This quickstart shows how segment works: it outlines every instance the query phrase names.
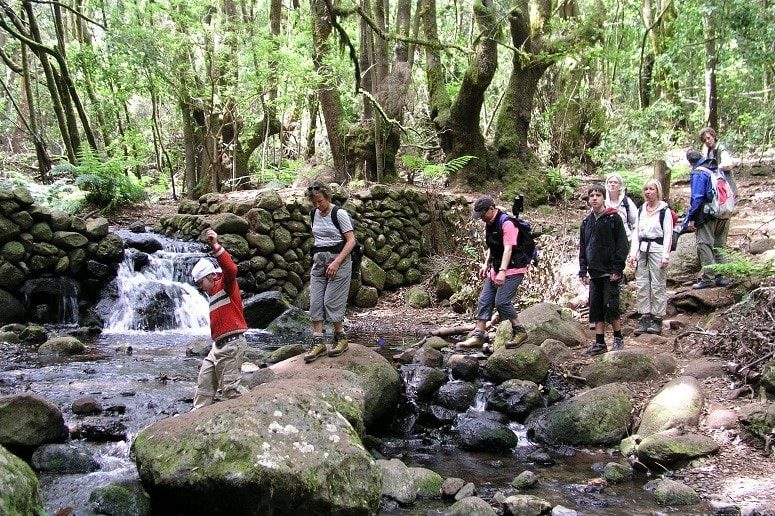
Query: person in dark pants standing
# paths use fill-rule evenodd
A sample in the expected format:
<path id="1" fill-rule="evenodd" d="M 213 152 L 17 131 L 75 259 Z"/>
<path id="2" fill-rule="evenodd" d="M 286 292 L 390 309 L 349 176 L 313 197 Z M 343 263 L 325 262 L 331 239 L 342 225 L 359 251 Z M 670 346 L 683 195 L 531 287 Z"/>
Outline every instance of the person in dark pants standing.
<path id="1" fill-rule="evenodd" d="M 494 308 L 498 311 L 501 320 L 510 320 L 512 327 L 512 337 L 506 344 L 506 348 L 516 348 L 527 340 L 527 330 L 520 324 L 514 302 L 518 287 L 522 282 L 527 271 L 527 263 L 521 263 L 524 258 L 513 252 L 517 245 L 518 229 L 513 220 L 497 208 L 493 199 L 488 196 L 481 196 L 474 204 L 473 218 L 482 220 L 485 224 L 487 250 L 484 262 L 479 271 L 479 277 L 484 280 L 484 285 L 478 301 L 475 328 L 471 336 L 456 346 L 461 349 L 484 347 L 486 323 L 492 318 Z"/>
<path id="2" fill-rule="evenodd" d="M 248 390 L 241 383 L 241 369 L 246 348 L 246 340 L 244 336 L 247 326 L 243 311 L 243 304 L 237 281 L 237 267 L 229 253 L 218 242 L 218 234 L 212 229 L 207 229 L 205 236 L 211 248 L 211 257 L 202 258 L 192 268 L 192 278 L 197 287 L 205 291 L 209 298 L 210 326 L 213 343 L 210 351 L 203 362 L 199 372 L 193 406 L 195 410 L 211 404 L 217 391 L 220 390 L 224 398 L 236 398 Z"/>
<path id="3" fill-rule="evenodd" d="M 587 356 L 594 356 L 608 351 L 605 341 L 605 323 L 610 323 L 614 333 L 612 351 L 622 350 L 623 344 L 619 303 L 620 283 L 628 254 L 629 246 L 624 224 L 616 209 L 605 207 L 605 187 L 601 185 L 594 185 L 588 189 L 588 203 L 591 209 L 589 215 L 583 220 L 580 228 L 579 273 L 582 282 L 589 287 L 589 322 L 595 324 L 595 343 L 583 353 Z"/>

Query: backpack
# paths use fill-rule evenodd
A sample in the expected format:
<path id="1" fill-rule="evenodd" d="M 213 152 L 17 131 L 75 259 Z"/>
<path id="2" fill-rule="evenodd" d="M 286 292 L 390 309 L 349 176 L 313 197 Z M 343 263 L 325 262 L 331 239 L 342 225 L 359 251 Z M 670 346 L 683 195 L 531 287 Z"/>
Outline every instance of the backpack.
<path id="1" fill-rule="evenodd" d="M 512 250 L 512 259 L 511 263 L 515 263 L 515 268 L 523 268 L 531 264 L 538 265 L 538 249 L 535 242 L 535 237 L 533 234 L 531 225 L 526 221 L 503 213 L 499 219 L 497 229 L 502 235 L 502 228 L 503 222 L 507 219 L 512 221 L 518 230 L 517 240 L 517 244 Z"/>
<path id="2" fill-rule="evenodd" d="M 355 279 L 359 278 L 363 254 L 363 245 L 356 240 L 355 245 L 351 251 L 352 267 L 351 279 Z M 332 208 L 331 217 L 332 222 L 344 239 L 344 235 L 341 229 L 337 214 L 339 207 L 338 205 L 334 204 Z M 314 217 L 316 209 L 310 210 L 310 222 L 311 228 L 314 224 Z"/>
<path id="3" fill-rule="evenodd" d="M 676 250 L 678 238 L 681 233 L 679 227 L 679 217 L 676 211 L 668 205 L 659 210 L 659 227 L 662 228 L 664 223 L 665 214 L 669 210 L 673 223 L 673 234 L 672 234 L 670 250 L 671 252 Z M 639 209 L 639 219 L 646 204 L 645 202 Z M 645 239 L 642 241 L 654 241 L 656 240 Z"/>
<path id="4" fill-rule="evenodd" d="M 704 204 L 703 209 L 704 213 L 716 219 L 728 219 L 734 214 L 735 208 L 735 195 L 728 181 L 725 173 L 719 169 L 709 169 L 702 166 L 697 168 L 707 173 L 710 177 L 710 187 L 712 191 L 712 200 Z"/>

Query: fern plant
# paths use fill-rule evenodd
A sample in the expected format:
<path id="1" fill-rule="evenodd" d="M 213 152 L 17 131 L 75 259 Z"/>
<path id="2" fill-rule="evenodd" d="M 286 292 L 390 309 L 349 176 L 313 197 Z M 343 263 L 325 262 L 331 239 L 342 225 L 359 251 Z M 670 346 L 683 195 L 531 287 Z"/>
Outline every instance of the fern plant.
<path id="1" fill-rule="evenodd" d="M 122 157 L 111 157 L 104 161 L 100 160 L 89 147 L 83 147 L 79 153 L 79 163 L 74 170 L 77 186 L 87 192 L 86 200 L 101 208 L 105 212 L 113 210 L 117 206 L 139 202 L 145 200 L 147 196 L 142 184 L 127 172 L 131 164 Z"/>
<path id="2" fill-rule="evenodd" d="M 408 169 L 408 182 L 413 185 L 415 177 L 425 183 L 445 184 L 451 173 L 455 173 L 461 170 L 471 161 L 478 158 L 476 156 L 468 155 L 460 156 L 442 164 L 437 164 L 415 155 L 404 155 L 402 158 L 403 165 Z"/>
<path id="3" fill-rule="evenodd" d="M 718 249 L 722 255 L 726 258 L 726 263 L 717 263 L 707 267 L 715 273 L 733 279 L 740 280 L 752 278 L 755 279 L 763 279 L 775 277 L 775 259 L 771 259 L 761 262 L 754 261 L 748 256 L 740 252 L 727 249 Z"/>

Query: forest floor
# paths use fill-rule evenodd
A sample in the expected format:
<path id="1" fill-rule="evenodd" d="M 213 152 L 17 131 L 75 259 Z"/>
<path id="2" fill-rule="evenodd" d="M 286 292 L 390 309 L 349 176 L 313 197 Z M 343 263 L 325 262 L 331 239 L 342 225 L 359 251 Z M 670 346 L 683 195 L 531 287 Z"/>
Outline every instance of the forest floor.
<path id="1" fill-rule="evenodd" d="M 681 479 L 693 487 L 707 500 L 717 498 L 750 507 L 762 503 L 773 512 L 758 512 L 775 515 L 775 457 L 757 444 L 747 442 L 737 429 L 721 430 L 710 428 L 705 423 L 705 416 L 717 409 L 728 409 L 737 413 L 752 404 L 761 402 L 759 392 L 738 397 L 734 394 L 740 385 L 739 380 L 723 373 L 715 373 L 701 380 L 706 395 L 704 415 L 700 423 L 700 431 L 714 438 L 721 448 L 718 454 L 696 461 L 673 473 L 673 478 Z M 627 312 L 625 320 L 625 348 L 645 350 L 652 355 L 670 353 L 678 364 L 675 377 L 703 362 L 714 361 L 718 366 L 732 359 L 733 350 L 724 350 L 723 334 L 736 343 L 744 324 L 724 316 L 729 307 L 724 305 L 715 312 L 680 312 L 671 317 L 678 322 L 675 330 L 666 330 L 660 339 L 647 336 L 635 337 L 632 332 L 637 321 L 632 309 Z M 471 315 L 455 313 L 447 304 L 437 304 L 425 309 L 410 308 L 404 301 L 406 289 L 382 295 L 376 308 L 351 310 L 349 316 L 350 328 L 361 335 L 425 335 L 438 328 L 473 324 Z M 751 240 L 768 236 L 775 237 L 775 170 L 771 166 L 766 174 L 754 176 L 744 170 L 736 175 L 740 191 L 739 214 L 732 220 L 728 247 L 746 251 Z M 122 227 L 141 219 L 150 229 L 161 214 L 177 212 L 177 201 L 160 201 L 149 207 L 124 209 L 109 215 L 111 224 Z M 539 215 L 542 222 L 558 226 L 569 221 L 579 221 L 586 215 L 583 203 L 577 202 L 569 211 L 557 210 L 553 213 Z M 635 393 L 635 410 L 639 411 L 668 378 L 662 378 L 656 381 L 629 384 Z M 582 356 L 583 347 L 573 349 L 574 356 L 564 369 L 573 373 L 593 360 Z M 688 199 L 689 192 L 688 181 L 673 183 L 671 199 Z M 669 295 L 690 291 L 693 278 L 688 278 L 684 284 L 668 286 Z M 738 285 L 734 288 L 739 297 L 748 285 Z M 422 283 L 431 292 L 431 278 Z M 694 333 L 689 339 L 684 338 L 688 330 Z M 768 345 L 771 352 L 775 349 L 771 339 Z M 714 342 L 719 343 L 719 349 L 714 349 Z M 442 263 L 445 257 L 435 257 Z M 573 260 L 574 251 L 567 256 Z M 590 331 L 590 343 L 594 340 Z M 472 199 L 478 194 L 469 194 Z M 681 238 L 695 238 L 690 235 Z"/>

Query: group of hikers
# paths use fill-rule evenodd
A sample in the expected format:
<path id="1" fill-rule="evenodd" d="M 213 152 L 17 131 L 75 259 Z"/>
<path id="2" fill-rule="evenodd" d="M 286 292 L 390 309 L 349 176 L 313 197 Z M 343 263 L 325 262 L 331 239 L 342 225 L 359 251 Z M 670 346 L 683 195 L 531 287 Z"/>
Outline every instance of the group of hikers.
<path id="1" fill-rule="evenodd" d="M 579 234 L 579 277 L 589 288 L 589 324 L 595 331 L 595 341 L 583 354 L 593 356 L 609 351 L 605 339 L 606 323 L 613 329 L 612 351 L 622 349 L 623 341 L 619 294 L 626 263 L 635 267 L 637 288 L 636 307 L 640 317 L 635 334 L 660 333 L 667 306 L 666 279 L 673 239 L 683 232 L 695 232 L 702 273 L 694 289 L 730 285 L 729 280 L 717 274 L 708 266 L 725 261 L 719 250 L 725 246 L 737 187 L 731 172 L 735 164 L 727 149 L 717 141 L 716 131 L 706 126 L 699 133 L 703 151 L 689 150 L 685 155 L 692 169 L 690 207 L 679 225 L 674 212 L 662 197 L 662 184 L 653 178 L 643 184 L 643 203 L 639 209 L 627 194 L 622 177 L 617 174 L 608 175 L 605 184 L 590 185 L 586 193 L 590 211 L 581 224 Z M 307 364 L 323 356 L 336 357 L 347 351 L 348 343 L 343 324 L 353 264 L 351 255 L 356 246 L 353 223 L 349 213 L 332 202 L 330 189 L 325 183 L 314 181 L 307 187 L 307 197 L 314 207 L 311 217 L 313 243 L 310 277 L 310 317 L 312 324 L 312 344 L 303 358 Z M 237 268 L 230 254 L 218 242 L 218 234 L 209 228 L 204 235 L 211 248 L 210 255 L 198 261 L 192 270 L 192 281 L 209 296 L 212 346 L 199 371 L 193 411 L 213 403 L 217 391 L 226 399 L 239 397 L 246 389 L 240 384 L 241 368 L 246 348 L 244 333 L 247 329 L 237 280 Z M 467 339 L 457 345 L 458 349 L 487 348 L 486 329 L 496 310 L 501 320 L 511 321 L 512 331 L 505 348 L 517 348 L 529 338 L 513 303 L 533 257 L 522 252 L 520 232 L 527 233 L 522 221 L 501 211 L 491 196 L 481 196 L 474 202 L 472 218 L 484 222 L 487 251 L 478 273 L 483 285 L 477 304 L 475 329 Z M 334 326 L 333 341 L 327 345 L 324 330 L 326 321 Z"/>

